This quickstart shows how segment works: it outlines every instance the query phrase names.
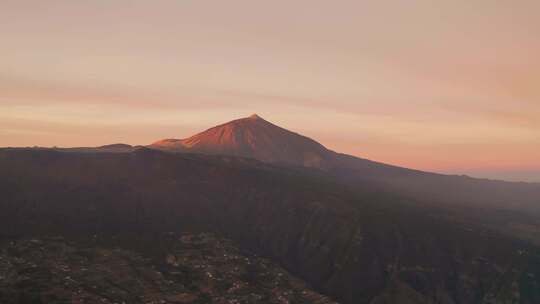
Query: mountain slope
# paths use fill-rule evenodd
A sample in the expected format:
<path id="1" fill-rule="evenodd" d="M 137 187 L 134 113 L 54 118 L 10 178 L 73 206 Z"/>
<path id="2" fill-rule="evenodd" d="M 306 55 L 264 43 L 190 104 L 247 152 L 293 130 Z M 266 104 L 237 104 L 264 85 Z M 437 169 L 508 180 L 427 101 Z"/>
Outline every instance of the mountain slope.
<path id="1" fill-rule="evenodd" d="M 110 152 L 92 150 L 57 151 L 48 149 L 0 149 L 0 240 L 41 235 L 68 235 L 76 238 L 102 235 L 141 239 L 141 245 L 155 244 L 159 235 L 175 232 L 208 231 L 221 234 L 236 241 L 245 249 L 271 258 L 319 291 L 344 303 L 388 304 L 395 303 L 526 303 L 540 303 L 540 254 L 538 247 L 492 230 L 494 220 L 501 214 L 504 221 L 512 212 L 495 212 L 493 207 L 506 206 L 511 199 L 518 203 L 511 206 L 519 211 L 523 203 L 520 183 L 507 183 L 436 174 L 392 166 L 333 152 L 312 140 L 280 128 L 256 116 L 222 125 L 185 140 L 172 140 L 170 148 L 158 143 L 151 147 L 171 151 L 204 153 L 166 153 L 153 149 L 114 145 Z M 306 162 L 305 154 L 316 153 L 321 162 Z M 461 207 L 450 209 L 440 208 L 442 201 Z M 482 221 L 472 221 L 469 212 L 480 216 Z M 535 223 L 523 221 L 519 224 L 528 229 Z M 207 155 L 203 154 L 239 155 L 243 157 Z M 279 150 L 279 144 L 290 148 Z M 529 196 L 535 201 L 534 191 Z"/>
<path id="2" fill-rule="evenodd" d="M 429 204 L 437 204 L 496 208 L 528 213 L 540 217 L 540 184 L 508 182 L 471 178 L 466 176 L 448 175 L 427 172 L 385 164 L 349 155 L 333 152 L 314 140 L 277 126 L 256 115 L 232 121 L 212 128 L 186 139 L 167 139 L 156 142 L 148 147 L 155 149 L 170 151 L 239 156 L 253 158 L 268 163 L 277 163 L 321 169 L 337 180 L 356 188 L 360 186 L 395 192 Z"/>
<path id="3" fill-rule="evenodd" d="M 341 186 L 303 172 L 239 158 L 163 152 L 143 149 L 128 153 L 65 153 L 47 150 L 9 150 L 0 150 L 0 230 L 3 238 L 34 235 L 105 236 L 127 235 L 126 238 L 144 238 L 140 245 L 154 248 L 158 236 L 174 231 L 214 231 L 231 238 L 249 250 L 277 261 L 289 271 L 305 280 L 316 289 L 344 303 L 449 303 L 535 303 L 539 302 L 540 254 L 535 247 L 485 229 L 481 226 L 446 219 L 433 209 L 400 204 L 397 199 L 384 193 L 365 191 L 353 193 Z"/>

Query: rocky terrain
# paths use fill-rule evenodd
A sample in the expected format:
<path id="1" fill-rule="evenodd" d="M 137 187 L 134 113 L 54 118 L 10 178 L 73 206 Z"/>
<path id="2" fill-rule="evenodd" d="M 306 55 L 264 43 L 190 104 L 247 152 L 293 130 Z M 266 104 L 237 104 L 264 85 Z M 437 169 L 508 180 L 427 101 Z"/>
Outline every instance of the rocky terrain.
<path id="1" fill-rule="evenodd" d="M 110 236 L 94 236 L 87 239 L 67 240 L 60 236 L 12 240 L 3 244 L 0 249 L 0 303 L 192 303 L 214 303 L 219 304 L 240 303 L 310 303 L 331 304 L 335 302 L 309 288 L 306 283 L 290 274 L 274 262 L 239 249 L 232 241 L 206 233 L 170 233 L 160 236 L 162 243 L 168 246 L 148 250 L 118 246 L 126 243 Z"/>

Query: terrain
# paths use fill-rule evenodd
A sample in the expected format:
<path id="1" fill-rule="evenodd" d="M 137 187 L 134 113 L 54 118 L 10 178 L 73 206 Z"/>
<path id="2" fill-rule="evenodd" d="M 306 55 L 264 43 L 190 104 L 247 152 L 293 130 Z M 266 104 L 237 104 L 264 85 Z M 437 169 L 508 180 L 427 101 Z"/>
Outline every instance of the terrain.
<path id="1" fill-rule="evenodd" d="M 303 280 L 313 289 L 342 303 L 538 303 L 540 299 L 540 253 L 534 244 L 500 233 L 480 223 L 461 218 L 459 212 L 450 218 L 446 208 L 422 205 L 408 197 L 367 187 L 361 191 L 354 189 L 321 172 L 268 164 L 247 158 L 180 153 L 170 153 L 141 148 L 133 152 L 119 153 L 63 152 L 48 150 L 5 149 L 0 151 L 0 210 L 0 226 L 4 239 L 38 238 L 54 235 L 78 239 L 94 235 L 113 235 L 128 240 L 124 248 L 138 248 L 155 244 L 162 233 L 203 232 L 219 233 L 220 237 L 233 240 L 239 247 L 276 262 L 293 275 Z"/>
<path id="2" fill-rule="evenodd" d="M 312 290 L 301 280 L 294 277 L 274 262 L 239 249 L 232 241 L 207 233 L 189 234 L 164 233 L 151 240 L 154 248 L 120 246 L 129 242 L 110 235 L 96 235 L 83 239 L 66 239 L 60 236 L 43 237 L 38 239 L 19 239 L 4 243 L 0 248 L 0 303 L 269 303 L 311 303 L 330 304 L 334 302 Z"/>
<path id="3" fill-rule="evenodd" d="M 350 190 L 359 192 L 374 191 L 396 195 L 401 200 L 406 200 L 418 206 L 427 206 L 445 209 L 443 217 L 462 222 L 473 222 L 507 234 L 534 242 L 540 245 L 540 183 L 523 183 L 473 178 L 461 175 L 446 175 L 395 166 L 332 151 L 314 140 L 277 126 L 257 115 L 254 114 L 248 117 L 234 120 L 217 126 L 185 139 L 168 139 L 157 141 L 147 147 L 168 152 L 199 153 L 213 155 L 230 155 L 256 159 L 266 163 L 289 167 L 299 167 L 317 171 L 335 181 L 349 186 Z"/>

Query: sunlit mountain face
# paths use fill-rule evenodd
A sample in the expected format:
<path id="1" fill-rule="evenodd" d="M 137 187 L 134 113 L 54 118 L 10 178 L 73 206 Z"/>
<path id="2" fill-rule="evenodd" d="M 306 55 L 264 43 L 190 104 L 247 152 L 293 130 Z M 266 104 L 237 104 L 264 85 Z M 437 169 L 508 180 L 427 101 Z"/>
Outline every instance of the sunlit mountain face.
<path id="1" fill-rule="evenodd" d="M 235 120 L 212 128 L 188 138 L 184 139 L 166 139 L 154 143 L 149 147 L 163 150 L 172 151 L 229 155 L 247 157 L 270 163 L 281 163 L 309 167 L 321 168 L 330 167 L 334 161 L 334 153 L 315 141 L 306 137 L 279 127 L 265 120 L 254 113 L 249 117 Z"/>

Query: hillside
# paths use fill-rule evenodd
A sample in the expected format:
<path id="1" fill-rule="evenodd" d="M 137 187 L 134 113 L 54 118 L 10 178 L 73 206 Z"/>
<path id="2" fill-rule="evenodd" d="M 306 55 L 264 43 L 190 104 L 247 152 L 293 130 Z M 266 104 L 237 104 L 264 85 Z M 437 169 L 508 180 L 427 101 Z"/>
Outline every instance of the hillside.
<path id="1" fill-rule="evenodd" d="M 218 233 L 237 242 L 242 247 L 278 262 L 290 272 L 304 280 L 316 290 L 343 303 L 481 303 L 504 302 L 537 303 L 540 299 L 540 256 L 537 248 L 478 225 L 446 219 L 437 209 L 420 208 L 388 193 L 364 191 L 354 192 L 319 175 L 232 157 L 217 157 L 189 154 L 177 154 L 141 149 L 131 153 L 65 153 L 52 151 L 0 150 L 0 196 L 0 226 L 3 236 L 17 239 L 32 236 L 61 234 L 73 238 L 101 235 L 117 235 L 130 239 L 143 239 L 145 247 L 157 240 L 157 236 L 165 232 L 205 231 Z"/>
<path id="2" fill-rule="evenodd" d="M 239 249 L 232 241 L 206 233 L 187 233 L 179 234 L 167 233 L 151 240 L 154 244 L 152 250 L 119 245 L 131 243 L 113 236 L 103 235 L 80 239 L 66 239 L 60 236 L 28 239 L 19 239 L 15 242 L 0 244 L 0 280 L 0 302 L 5 304 L 28 303 L 102 303 L 106 304 L 121 303 L 214 303 L 218 304 L 262 302 L 272 304 L 278 304 L 282 302 L 331 304 L 336 303 L 309 288 L 303 281 L 291 275 L 274 262 Z"/>

